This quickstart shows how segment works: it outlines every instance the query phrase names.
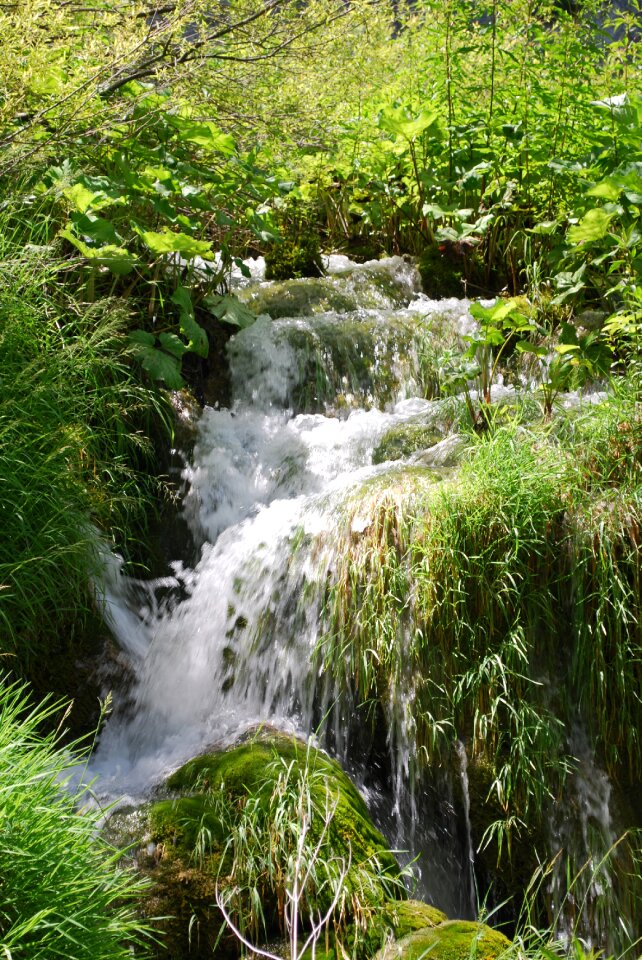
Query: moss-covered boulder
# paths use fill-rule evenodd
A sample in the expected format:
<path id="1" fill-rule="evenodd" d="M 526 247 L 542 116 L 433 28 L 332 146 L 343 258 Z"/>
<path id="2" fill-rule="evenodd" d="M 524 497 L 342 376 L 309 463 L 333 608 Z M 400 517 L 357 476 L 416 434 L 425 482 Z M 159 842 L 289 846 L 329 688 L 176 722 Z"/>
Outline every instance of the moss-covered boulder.
<path id="1" fill-rule="evenodd" d="M 358 304 L 356 297 L 346 286 L 342 280 L 331 278 L 299 280 L 295 279 L 247 289 L 240 294 L 240 298 L 246 301 L 247 305 L 257 316 L 267 314 L 274 320 L 286 317 L 307 317 L 330 311 L 340 313 L 356 311 Z"/>
<path id="2" fill-rule="evenodd" d="M 403 459 L 418 451 L 431 447 L 443 438 L 442 433 L 434 426 L 413 422 L 396 425 L 388 430 L 383 436 L 373 451 L 372 460 L 374 464 Z"/>
<path id="3" fill-rule="evenodd" d="M 417 291 L 414 268 L 397 258 L 365 265 L 348 273 L 314 279 L 292 279 L 256 287 L 250 286 L 238 293 L 240 299 L 257 315 L 267 314 L 274 319 L 289 317 L 308 317 L 327 312 L 342 313 L 381 308 L 398 308 L 407 305 Z"/>
<path id="4" fill-rule="evenodd" d="M 422 901 L 416 900 L 392 902 L 385 910 L 385 919 L 397 940 L 412 932 L 429 928 L 435 927 L 448 921 L 448 917 L 439 909 Z"/>
<path id="5" fill-rule="evenodd" d="M 194 758 L 169 777 L 158 799 L 137 810 L 123 811 L 114 817 L 110 838 L 117 844 L 132 843 L 138 867 L 151 881 L 145 912 L 162 935 L 156 956 L 164 958 L 203 958 L 226 954 L 237 955 L 238 943 L 226 929 L 216 898 L 232 894 L 230 911 L 243 922 L 256 944 L 284 936 L 283 912 L 302 825 L 305 821 L 304 863 L 311 866 L 301 906 L 302 930 L 310 908 L 323 913 L 331 908 L 335 891 L 340 889 L 333 931 L 351 947 L 369 918 L 378 931 L 378 918 L 391 899 L 406 897 L 397 862 L 370 817 L 362 797 L 337 762 L 305 742 L 265 730 L 228 749 Z"/>
<path id="6" fill-rule="evenodd" d="M 166 785 L 174 796 L 157 802 L 150 808 L 150 831 L 153 842 L 170 843 L 177 852 L 191 854 L 203 828 L 207 829 L 211 848 L 225 842 L 225 822 L 221 823 L 220 806 L 221 800 L 230 805 L 243 805 L 249 797 L 256 798 L 264 807 L 268 805 L 277 780 L 289 766 L 304 770 L 309 777 L 311 794 L 322 810 L 326 802 L 326 787 L 332 799 L 333 813 L 329 829 L 333 847 L 340 853 L 350 852 L 351 863 L 356 866 L 376 859 L 381 873 L 394 877 L 398 876 L 399 868 L 383 837 L 373 824 L 364 801 L 355 787 L 336 761 L 302 741 L 271 732 L 253 737 L 229 750 L 204 755 L 190 761 L 170 776 Z"/>
<path id="7" fill-rule="evenodd" d="M 509 940 L 501 933 L 483 924 L 470 921 L 452 920 L 440 924 L 434 927 L 415 931 L 398 940 L 387 945 L 376 954 L 376 960 L 420 960 L 429 956 L 431 960 L 494 960 L 502 955 L 511 945 Z"/>

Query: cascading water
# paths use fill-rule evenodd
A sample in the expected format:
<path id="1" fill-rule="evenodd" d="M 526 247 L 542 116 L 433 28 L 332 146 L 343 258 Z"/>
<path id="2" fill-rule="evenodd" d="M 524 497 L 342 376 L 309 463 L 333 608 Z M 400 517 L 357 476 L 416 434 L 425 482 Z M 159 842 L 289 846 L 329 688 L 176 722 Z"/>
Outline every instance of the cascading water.
<path id="1" fill-rule="evenodd" d="M 381 276 L 387 289 L 407 302 L 417 282 L 406 262 L 398 259 L 356 269 L 359 281 L 350 280 L 351 296 L 371 298 L 373 289 L 381 305 L 343 314 L 325 311 L 312 316 L 274 321 L 264 318 L 232 339 L 229 351 L 234 400 L 231 410 L 204 409 L 193 456 L 186 472 L 185 515 L 202 545 L 200 559 L 192 569 L 176 561 L 171 575 L 155 582 L 134 582 L 119 575 L 112 561 L 104 582 L 107 617 L 121 645 L 129 653 L 135 677 L 132 709 L 112 718 L 103 735 L 91 769 L 108 795 L 139 793 L 160 780 L 168 771 L 212 742 L 224 742 L 260 721 L 308 734 L 336 697 L 333 685 L 315 669 L 314 651 L 322 628 L 325 587 L 334 563 L 337 524 L 367 480 L 398 469 L 394 463 L 371 464 L 373 449 L 391 426 L 438 414 L 440 404 L 422 399 L 421 366 L 427 345 L 428 317 L 436 317 L 455 339 L 472 324 L 465 301 L 432 302 L 416 295 L 408 306 L 392 308 L 390 294 L 381 294 Z M 407 826 L 418 821 L 410 782 L 412 713 L 409 690 L 399 691 L 391 723 L 389 748 L 395 783 L 388 810 L 395 813 L 394 842 L 434 848 L 450 828 L 442 825 L 431 839 L 408 835 Z M 454 842 L 433 881 L 452 892 L 445 905 L 461 915 L 458 842 Z M 348 762 L 348 722 L 337 709 L 329 722 L 334 750 Z M 316 369 L 316 393 L 304 390 L 312 356 Z M 337 257 L 331 267 L 355 270 L 355 265 Z M 344 331 L 359 328 L 356 344 Z M 300 410 L 324 408 L 326 413 L 295 412 Z M 358 536 L 359 516 L 350 520 Z"/>
<path id="2" fill-rule="evenodd" d="M 475 853 L 470 816 L 470 796 L 468 774 L 468 760 L 465 745 L 458 739 L 455 748 L 459 763 L 459 769 L 466 838 L 466 851 L 468 863 L 468 888 L 469 902 L 473 912 L 475 912 L 477 896 L 474 863 Z"/>
<path id="3" fill-rule="evenodd" d="M 117 710 L 104 731 L 90 770 L 107 796 L 139 795 L 162 781 L 173 768 L 210 745 L 230 742 L 247 728 L 264 722 L 308 736 L 325 720 L 320 734 L 362 783 L 377 819 L 392 845 L 420 855 L 414 868 L 420 893 L 453 916 L 474 917 L 476 907 L 475 866 L 466 751 L 458 742 L 453 769 L 422 776 L 416 771 L 412 675 L 393 678 L 384 710 L 387 746 L 385 783 L 378 783 L 354 761 L 355 707 L 319 669 L 315 651 L 324 630 L 324 603 L 344 534 L 357 539 L 370 523 L 367 509 L 359 506 L 370 483 L 394 485 L 400 474 L 398 463 L 373 464 L 373 452 L 387 431 L 402 423 L 428 423 L 444 438 L 422 462 L 441 467 L 460 441 L 448 433 L 448 416 L 441 401 L 427 400 L 433 383 L 429 359 L 437 337 L 440 347 L 454 345 L 474 325 L 465 300 L 430 301 L 417 293 L 417 277 L 401 258 L 358 267 L 345 258 L 329 258 L 330 275 L 302 297 L 305 281 L 293 288 L 301 313 L 290 318 L 281 303 L 276 321 L 264 316 L 230 341 L 229 355 L 234 401 L 230 409 L 204 408 L 194 451 L 185 472 L 184 514 L 201 548 L 198 562 L 189 568 L 178 558 L 166 578 L 144 582 L 122 577 L 113 559 L 106 563 L 103 589 L 107 620 L 129 658 L 134 681 L 126 709 Z M 275 288 L 262 283 L 256 264 L 250 281 L 240 293 L 251 303 L 275 304 Z M 578 801 L 592 820 L 589 778 L 577 778 Z M 561 823 L 554 839 L 570 844 Z M 608 812 L 608 796 L 599 808 Z"/>

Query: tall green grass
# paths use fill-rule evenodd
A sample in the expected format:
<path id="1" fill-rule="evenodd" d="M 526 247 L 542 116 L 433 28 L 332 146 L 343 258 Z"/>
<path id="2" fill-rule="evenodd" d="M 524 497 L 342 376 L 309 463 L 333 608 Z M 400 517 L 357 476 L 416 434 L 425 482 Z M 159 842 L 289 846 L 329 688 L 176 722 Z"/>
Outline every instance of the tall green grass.
<path id="1" fill-rule="evenodd" d="M 28 242 L 39 238 L 36 219 L 32 238 L 21 224 L 10 229 L 8 217 L 0 222 L 0 511 L 3 520 L 0 547 L 0 652 L 4 668 L 24 676 L 42 669 L 51 638 L 71 635 L 92 613 L 91 579 L 99 565 L 99 528 L 123 549 L 158 487 L 145 475 L 153 460 L 150 436 L 163 429 L 163 406 L 158 396 L 139 381 L 128 353 L 126 337 L 127 312 L 122 302 L 110 301 L 87 305 L 65 287 L 64 263 L 58 261 L 53 248 Z"/>
<path id="2" fill-rule="evenodd" d="M 642 727 L 642 605 L 640 592 L 642 500 L 642 423 L 633 383 L 583 413 L 561 413 L 551 426 L 500 426 L 472 440 L 471 454 L 456 479 L 437 485 L 428 473 L 424 484 L 390 485 L 359 505 L 361 535 L 353 535 L 348 524 L 327 606 L 328 632 L 318 650 L 323 667 L 334 675 L 339 696 L 377 705 L 393 741 L 396 729 L 405 728 L 417 778 L 429 766 L 454 764 L 454 740 L 464 741 L 482 791 L 476 801 L 487 809 L 477 841 L 501 859 L 520 838 L 534 845 L 554 800 L 564 797 L 569 774 L 575 767 L 570 734 L 577 724 L 589 731 L 591 749 L 615 781 L 636 782 L 641 776 L 639 734 Z M 546 860 L 550 852 L 542 846 L 538 853 Z"/>
<path id="3" fill-rule="evenodd" d="M 42 726 L 51 724 L 62 708 L 51 701 L 37 708 L 28 707 L 26 688 L 1 680 L 0 691 L 0 954 L 8 960 L 124 960 L 133 956 L 145 956 L 144 929 L 135 914 L 135 903 L 143 888 L 142 882 L 119 864 L 120 853 L 101 840 L 98 830 L 103 811 L 98 808 L 77 809 L 87 795 L 68 786 L 69 764 L 79 759 L 58 745 L 57 734 L 41 735 Z"/>

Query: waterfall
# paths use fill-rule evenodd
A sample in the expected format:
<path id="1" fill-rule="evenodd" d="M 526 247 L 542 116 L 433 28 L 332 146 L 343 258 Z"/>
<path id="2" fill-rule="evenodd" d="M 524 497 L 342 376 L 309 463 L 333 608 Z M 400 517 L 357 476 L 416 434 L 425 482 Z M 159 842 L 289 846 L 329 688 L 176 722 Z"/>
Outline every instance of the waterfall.
<path id="1" fill-rule="evenodd" d="M 204 408 L 192 459 L 185 470 L 184 514 L 202 548 L 197 564 L 189 569 L 177 558 L 168 577 L 145 583 L 124 578 L 113 563 L 106 571 L 104 589 L 108 621 L 122 647 L 130 653 L 134 673 L 133 716 L 115 717 L 103 734 L 93 768 L 108 792 L 141 790 L 192 754 L 257 722 L 268 722 L 306 733 L 312 729 L 315 700 L 333 698 L 333 690 L 313 670 L 313 656 L 320 629 L 324 588 L 333 565 L 334 529 L 352 494 L 366 481 L 395 467 L 391 463 L 372 465 L 372 450 L 390 427 L 429 413 L 435 405 L 419 396 L 417 359 L 427 332 L 425 317 L 437 313 L 455 335 L 470 322 L 465 302 L 449 301 L 442 306 L 417 296 L 409 306 L 392 310 L 387 302 L 381 307 L 274 321 L 264 317 L 232 339 L 229 351 L 234 400 L 231 409 Z M 322 412 L 307 413 L 305 398 L 296 407 L 296 389 L 307 369 L 310 335 L 316 339 L 315 358 L 333 356 L 332 390 L 344 388 L 368 397 L 367 410 L 346 403 L 336 417 L 336 395 L 329 396 Z M 355 296 L 380 291 L 381 275 L 408 299 L 416 285 L 409 265 L 399 258 L 364 267 L 348 264 L 362 279 L 351 287 Z M 344 332 L 359 325 L 364 338 L 352 344 Z M 341 278 L 347 264 L 340 259 L 331 264 Z M 375 362 L 364 361 L 366 346 Z"/>
<path id="2" fill-rule="evenodd" d="M 465 867 L 466 883 L 469 900 L 469 909 L 472 916 L 477 914 L 477 895 L 474 864 L 475 860 L 475 852 L 470 815 L 470 796 L 468 776 L 468 760 L 465 746 L 460 739 L 455 742 L 455 750 L 459 765 L 459 773 L 463 805 L 464 823 L 465 829 L 466 863 Z"/>
<path id="3" fill-rule="evenodd" d="M 400 258 L 359 266 L 338 256 L 326 261 L 331 273 L 303 297 L 305 280 L 285 289 L 262 282 L 260 265 L 253 266 L 251 279 L 237 277 L 239 292 L 249 302 L 270 305 L 278 319 L 265 315 L 231 339 L 228 352 L 233 399 L 230 409 L 205 408 L 199 420 L 195 448 L 184 470 L 183 514 L 201 551 L 194 565 L 175 557 L 166 576 L 153 580 L 127 578 L 116 559 L 106 557 L 101 591 L 107 622 L 127 657 L 132 678 L 125 709 L 117 706 L 100 738 L 90 769 L 105 797 L 143 796 L 182 762 L 210 747 L 228 744 L 249 728 L 263 723 L 305 736 L 317 733 L 359 783 L 383 832 L 413 873 L 418 894 L 453 916 L 473 918 L 478 907 L 467 754 L 463 743 L 456 740 L 452 770 L 419 771 L 416 756 L 415 679 L 403 666 L 391 679 L 382 709 L 381 741 L 364 747 L 350 681 L 339 690 L 334 677 L 319 668 L 318 647 L 327 625 L 325 602 L 341 554 L 369 528 L 368 491 L 390 489 L 412 471 L 379 453 L 381 440 L 403 424 L 429 425 L 442 440 L 427 454 L 417 454 L 416 470 L 439 472 L 461 439 L 449 433 L 452 420 L 443 401 L 433 399 L 435 354 L 457 344 L 474 326 L 465 300 L 430 301 L 419 293 L 413 269 Z M 553 875 L 550 894 L 559 914 L 558 933 L 568 938 L 575 929 L 600 931 L 599 902 L 609 878 L 596 862 L 614 840 L 609 810 L 609 780 L 595 765 L 587 745 L 577 741 L 573 750 L 582 759 L 568 803 L 580 813 L 569 827 L 563 817 L 553 817 L 551 848 L 571 848 L 596 861 L 578 919 L 559 903 L 563 874 Z M 287 316 L 289 302 L 298 304 L 303 312 Z M 495 396 L 510 396 L 509 388 L 497 386 Z M 409 643 L 402 630 L 394 642 Z"/>

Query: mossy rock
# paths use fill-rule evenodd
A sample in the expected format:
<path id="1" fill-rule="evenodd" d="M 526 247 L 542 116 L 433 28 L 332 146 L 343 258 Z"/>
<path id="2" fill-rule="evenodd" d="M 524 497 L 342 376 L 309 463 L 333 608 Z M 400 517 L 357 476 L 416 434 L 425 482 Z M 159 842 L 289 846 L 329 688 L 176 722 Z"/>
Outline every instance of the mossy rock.
<path id="1" fill-rule="evenodd" d="M 128 812 L 121 828 L 131 843 L 133 830 L 137 832 L 139 846 L 135 856 L 140 869 L 150 878 L 152 886 L 144 907 L 146 917 L 164 917 L 153 926 L 162 931 L 164 947 L 157 952 L 158 957 L 210 957 L 223 920 L 215 903 L 216 887 L 227 887 L 233 864 L 233 852 L 228 846 L 229 815 L 242 810 L 251 799 L 268 813 L 275 786 L 284 771 L 302 769 L 310 771 L 310 791 L 320 810 L 325 808 L 327 784 L 335 808 L 328 832 L 331 851 L 350 864 L 345 881 L 349 899 L 363 875 L 356 871 L 365 863 L 372 883 L 373 908 L 395 896 L 404 897 L 399 868 L 384 839 L 372 822 L 363 799 L 337 762 L 303 742 L 266 729 L 226 750 L 201 756 L 186 763 L 167 780 L 166 791 L 170 794 L 140 810 Z M 262 888 L 261 899 L 265 922 L 260 938 L 282 936 L 276 892 L 268 885 Z M 216 955 L 236 954 L 238 945 L 229 934 L 216 947 Z M 199 947 L 190 946 L 189 930 L 199 930 Z M 319 827 L 311 824 L 310 842 L 315 844 Z M 344 937 L 350 937 L 350 918 L 346 913 Z"/>
<path id="2" fill-rule="evenodd" d="M 395 877 L 399 876 L 399 868 L 383 837 L 373 824 L 364 801 L 338 763 L 314 748 L 296 739 L 273 733 L 258 736 L 231 749 L 195 758 L 176 771 L 166 782 L 169 790 L 180 794 L 174 798 L 155 802 L 150 811 L 150 826 L 153 841 L 172 842 L 174 848 L 191 855 L 200 826 L 208 828 L 213 846 L 223 841 L 212 800 L 222 791 L 230 804 L 242 803 L 251 795 L 267 803 L 282 766 L 279 761 L 306 766 L 321 777 L 314 781 L 312 792 L 323 790 L 323 796 L 319 795 L 319 804 L 324 805 L 326 783 L 336 795 L 336 809 L 330 829 L 331 838 L 337 851 L 350 849 L 352 863 L 357 865 L 376 857 L 382 873 Z"/>
<path id="3" fill-rule="evenodd" d="M 429 928 L 435 927 L 448 921 L 448 917 L 439 909 L 422 901 L 414 900 L 392 902 L 385 912 L 385 919 L 389 924 L 397 940 L 412 932 Z"/>
<path id="4" fill-rule="evenodd" d="M 254 289 L 250 288 L 240 293 L 240 297 L 256 315 L 268 314 L 273 320 L 288 317 L 306 317 L 329 311 L 340 313 L 350 312 L 357 309 L 358 303 L 355 295 L 345 288 L 341 281 L 327 278 L 305 280 L 293 279 Z"/>
<path id="5" fill-rule="evenodd" d="M 250 287 L 238 292 L 239 298 L 257 315 L 268 314 L 272 319 L 306 317 L 332 311 L 341 314 L 370 309 L 398 308 L 407 305 L 414 292 L 412 284 L 402 271 L 397 277 L 392 269 L 385 269 L 374 265 L 338 276 L 322 277 L 315 279 L 292 279 L 258 287 Z"/>
<path id="6" fill-rule="evenodd" d="M 441 440 L 443 435 L 438 429 L 433 426 L 415 423 L 404 423 L 390 428 L 383 436 L 373 451 L 372 458 L 373 464 L 378 464 L 388 461 L 398 460 L 409 456 L 419 450 L 427 449 Z"/>
<path id="7" fill-rule="evenodd" d="M 421 960 L 425 957 L 435 960 L 494 960 L 502 955 L 511 945 L 510 941 L 501 933 L 483 924 L 470 921 L 454 920 L 442 923 L 437 926 L 416 931 L 407 935 L 401 939 L 389 944 L 377 953 L 376 960 Z"/>

